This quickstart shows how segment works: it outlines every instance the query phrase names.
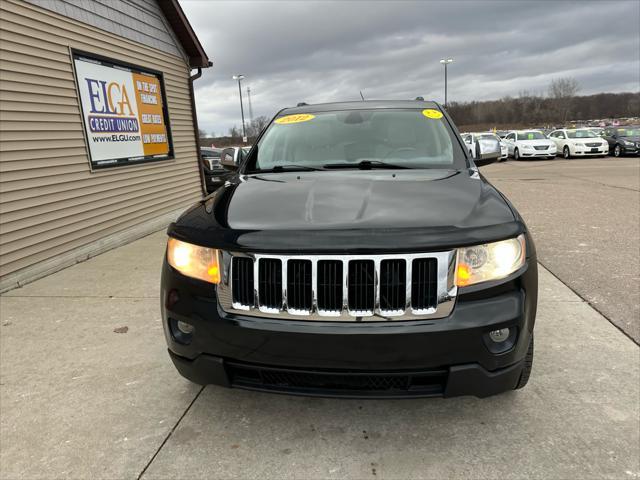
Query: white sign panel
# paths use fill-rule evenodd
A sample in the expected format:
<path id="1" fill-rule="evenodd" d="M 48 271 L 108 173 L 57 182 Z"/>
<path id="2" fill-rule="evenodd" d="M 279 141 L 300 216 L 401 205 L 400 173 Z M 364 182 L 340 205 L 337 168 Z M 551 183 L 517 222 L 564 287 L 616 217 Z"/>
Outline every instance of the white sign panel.
<path id="1" fill-rule="evenodd" d="M 166 159 L 171 158 L 172 152 L 160 75 L 129 67 L 91 58 L 78 54 L 73 58 L 86 135 L 92 167 L 98 168 Z"/>

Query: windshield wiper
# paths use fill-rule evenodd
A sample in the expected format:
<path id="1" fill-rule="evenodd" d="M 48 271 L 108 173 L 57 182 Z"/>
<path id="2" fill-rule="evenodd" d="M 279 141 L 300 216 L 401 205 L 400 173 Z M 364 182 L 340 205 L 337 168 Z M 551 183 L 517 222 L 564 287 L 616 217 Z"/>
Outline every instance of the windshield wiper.
<path id="1" fill-rule="evenodd" d="M 382 161 L 376 160 L 363 160 L 356 163 L 338 163 L 326 164 L 322 166 L 326 169 L 343 169 L 354 168 L 362 170 L 379 169 L 410 169 L 410 167 L 388 163 Z"/>
<path id="2" fill-rule="evenodd" d="M 262 170 L 262 172 L 267 171 L 275 172 L 292 171 L 317 171 L 324 170 L 324 168 L 293 164 L 288 164 L 284 165 L 277 165 L 270 169 Z"/>

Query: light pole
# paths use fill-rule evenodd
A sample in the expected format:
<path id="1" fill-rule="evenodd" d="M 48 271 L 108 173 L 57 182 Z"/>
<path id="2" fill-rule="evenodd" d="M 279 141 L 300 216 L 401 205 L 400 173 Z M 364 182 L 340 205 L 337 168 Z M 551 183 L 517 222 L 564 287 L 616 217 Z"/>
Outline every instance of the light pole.
<path id="1" fill-rule="evenodd" d="M 444 105 L 446 109 L 447 107 L 447 65 L 453 62 L 453 58 L 448 58 L 446 59 L 442 59 L 441 58 L 440 63 L 444 65 L 445 79 L 445 90 Z"/>
<path id="2" fill-rule="evenodd" d="M 242 122 L 243 142 L 245 142 L 246 135 L 245 124 L 243 107 L 242 96 L 241 81 L 245 78 L 244 75 L 238 74 L 237 75 L 233 75 L 233 79 L 238 81 L 238 85 L 240 101 L 241 110 Z"/>

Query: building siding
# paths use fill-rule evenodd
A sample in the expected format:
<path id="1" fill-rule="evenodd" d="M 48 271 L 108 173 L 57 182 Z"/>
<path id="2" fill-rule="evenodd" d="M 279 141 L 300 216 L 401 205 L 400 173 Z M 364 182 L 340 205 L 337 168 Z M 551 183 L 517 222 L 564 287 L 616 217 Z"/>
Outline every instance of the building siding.
<path id="1" fill-rule="evenodd" d="M 175 55 L 186 58 L 184 52 L 167 24 L 159 7 L 154 0 L 24 0 L 29 3 L 73 19 L 144 45 Z"/>
<path id="2" fill-rule="evenodd" d="M 165 47 L 157 49 L 94 27 L 44 8 L 19 0 L 2 0 L 0 7 L 0 277 L 15 274 L 40 262 L 51 262 L 56 256 L 65 254 L 99 240 L 186 207 L 201 197 L 202 191 L 191 112 L 189 81 L 190 70 L 182 54 Z M 92 173 L 90 169 L 72 66 L 70 47 L 163 72 L 175 159 L 161 162 L 114 168 Z M 71 2 L 86 7 L 94 2 Z M 137 4 L 155 4 L 138 0 Z"/>

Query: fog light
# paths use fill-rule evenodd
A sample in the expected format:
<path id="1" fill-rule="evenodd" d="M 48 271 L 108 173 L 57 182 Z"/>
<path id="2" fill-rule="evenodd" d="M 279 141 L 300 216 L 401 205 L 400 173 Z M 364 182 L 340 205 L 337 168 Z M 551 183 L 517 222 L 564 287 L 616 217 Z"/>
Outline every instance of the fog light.
<path id="1" fill-rule="evenodd" d="M 169 325 L 171 334 L 175 341 L 179 343 L 184 345 L 188 345 L 192 342 L 193 338 L 193 334 L 195 327 L 189 323 L 171 318 L 169 318 Z"/>
<path id="2" fill-rule="evenodd" d="M 489 332 L 489 336 L 492 341 L 496 343 L 500 343 L 505 341 L 509 338 L 509 334 L 510 332 L 509 328 L 501 328 L 503 329 L 496 330 Z"/>
<path id="3" fill-rule="evenodd" d="M 178 321 L 177 322 L 177 328 L 183 333 L 189 336 L 192 332 L 193 334 L 194 326 L 186 322 L 180 320 Z M 508 329 L 506 329 L 507 331 L 508 333 Z"/>

